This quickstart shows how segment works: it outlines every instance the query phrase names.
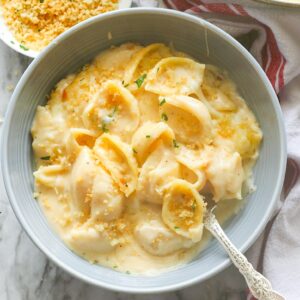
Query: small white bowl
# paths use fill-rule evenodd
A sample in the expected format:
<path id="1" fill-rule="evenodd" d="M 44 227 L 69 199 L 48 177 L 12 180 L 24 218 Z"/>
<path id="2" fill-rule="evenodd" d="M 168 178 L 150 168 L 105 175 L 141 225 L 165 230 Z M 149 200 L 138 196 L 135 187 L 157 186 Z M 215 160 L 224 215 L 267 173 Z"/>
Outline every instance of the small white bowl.
<path id="1" fill-rule="evenodd" d="M 1 8 L 0 9 L 0 39 L 8 46 L 14 50 L 26 56 L 33 58 L 34 58 L 42 51 L 37 51 L 29 49 L 28 50 L 24 49 L 21 43 L 15 39 L 15 38 L 6 24 L 3 15 Z M 119 8 L 117 9 L 123 9 L 131 7 L 132 1 L 133 0 L 120 0 L 119 3 Z"/>

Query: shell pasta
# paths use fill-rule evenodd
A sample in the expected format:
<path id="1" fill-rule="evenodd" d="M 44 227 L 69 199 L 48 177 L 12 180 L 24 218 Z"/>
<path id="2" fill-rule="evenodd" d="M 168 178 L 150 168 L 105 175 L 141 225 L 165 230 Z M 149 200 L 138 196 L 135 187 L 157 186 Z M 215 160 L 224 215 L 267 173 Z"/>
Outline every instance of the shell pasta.
<path id="1" fill-rule="evenodd" d="M 159 43 L 146 46 L 129 43 L 101 52 L 91 64 L 85 66 L 75 74 L 69 75 L 58 83 L 51 93 L 46 105 L 38 107 L 32 126 L 33 148 L 36 162 L 35 181 L 35 195 L 50 222 L 63 240 L 71 249 L 92 263 L 98 263 L 123 272 L 138 274 L 155 274 L 189 261 L 199 252 L 207 238 L 203 225 L 207 202 L 218 203 L 217 214 L 223 221 L 233 215 L 242 205 L 244 196 L 253 189 L 252 168 L 258 156 L 262 134 L 254 116 L 225 72 L 213 66 L 203 64 L 183 53 Z"/>

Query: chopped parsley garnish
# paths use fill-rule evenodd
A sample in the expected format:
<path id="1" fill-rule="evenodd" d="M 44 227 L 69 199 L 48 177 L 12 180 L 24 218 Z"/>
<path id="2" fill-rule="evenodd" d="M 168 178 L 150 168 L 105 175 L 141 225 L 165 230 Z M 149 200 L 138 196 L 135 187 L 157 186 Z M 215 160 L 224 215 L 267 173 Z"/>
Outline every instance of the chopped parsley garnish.
<path id="1" fill-rule="evenodd" d="M 173 141 L 173 145 L 175 148 L 179 148 L 179 145 L 175 139 Z"/>
<path id="2" fill-rule="evenodd" d="M 135 82 L 137 85 L 139 89 L 142 85 L 147 75 L 148 74 L 144 74 L 140 76 Z"/>
<path id="3" fill-rule="evenodd" d="M 156 71 L 158 74 L 158 72 L 160 68 L 158 67 Z"/>
<path id="4" fill-rule="evenodd" d="M 119 267 L 116 265 L 113 266 L 114 270 L 115 269 Z"/>
<path id="5" fill-rule="evenodd" d="M 158 104 L 161 106 L 166 103 L 166 101 L 164 97 L 163 100 Z"/>
<path id="6" fill-rule="evenodd" d="M 167 117 L 166 113 L 162 113 L 161 118 L 163 119 L 161 120 L 168 121 L 168 115 Z"/>
<path id="7" fill-rule="evenodd" d="M 132 149 L 135 154 L 137 154 L 137 152 L 133 147 Z"/>
<path id="8" fill-rule="evenodd" d="M 194 212 L 196 208 L 196 202 L 195 199 L 191 207 Z"/>
<path id="9" fill-rule="evenodd" d="M 102 122 L 101 129 L 103 132 L 108 132 L 109 131 L 107 127 L 107 124 L 104 122 Z"/>
<path id="10" fill-rule="evenodd" d="M 151 136 L 150 135 L 146 135 L 146 138 L 150 138 Z"/>
<path id="11" fill-rule="evenodd" d="M 28 51 L 30 49 L 24 46 L 25 45 L 20 44 L 20 48 L 24 50 L 24 51 Z"/>
<path id="12" fill-rule="evenodd" d="M 125 84 L 125 82 L 126 81 L 122 80 L 122 84 L 124 87 L 128 87 L 129 85 L 129 83 Z"/>
<path id="13" fill-rule="evenodd" d="M 41 160 L 50 160 L 50 156 L 43 156 L 45 157 L 40 157 Z"/>
<path id="14" fill-rule="evenodd" d="M 129 83 L 125 84 L 125 82 L 126 81 L 122 80 L 122 84 L 125 88 L 129 86 Z"/>
<path id="15" fill-rule="evenodd" d="M 15 44 L 15 42 L 13 41 L 9 41 L 12 43 L 10 44 Z"/>
<path id="16" fill-rule="evenodd" d="M 112 116 L 113 118 L 116 113 L 117 113 L 118 109 L 118 106 L 115 106 L 113 109 L 112 113 L 108 115 L 108 116 L 112 118 Z"/>
<path id="17" fill-rule="evenodd" d="M 126 274 L 131 274 L 130 271 L 129 272 L 127 269 Z"/>
<path id="18" fill-rule="evenodd" d="M 180 229 L 180 227 L 176 226 L 173 228 L 176 230 Z"/>

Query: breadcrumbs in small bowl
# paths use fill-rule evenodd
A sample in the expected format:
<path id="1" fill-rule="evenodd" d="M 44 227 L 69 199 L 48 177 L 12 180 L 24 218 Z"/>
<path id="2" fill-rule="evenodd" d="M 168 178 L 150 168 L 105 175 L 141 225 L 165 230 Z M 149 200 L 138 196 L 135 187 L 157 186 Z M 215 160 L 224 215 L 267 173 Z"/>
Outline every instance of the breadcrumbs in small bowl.
<path id="1" fill-rule="evenodd" d="M 118 9 L 127 8 L 131 6 L 131 0 L 41 0 L 0 0 L 0 38 L 9 46 L 15 50 L 27 56 L 34 57 L 56 37 L 71 27 L 91 17 L 107 12 Z"/>

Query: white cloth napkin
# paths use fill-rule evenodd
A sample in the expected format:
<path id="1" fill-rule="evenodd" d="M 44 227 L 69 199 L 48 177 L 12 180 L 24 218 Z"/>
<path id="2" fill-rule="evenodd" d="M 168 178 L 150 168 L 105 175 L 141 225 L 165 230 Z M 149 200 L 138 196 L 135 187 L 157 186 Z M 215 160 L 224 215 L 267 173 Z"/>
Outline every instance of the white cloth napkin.
<path id="1" fill-rule="evenodd" d="M 266 5 L 248 1 L 194 0 L 173 0 L 157 1 L 135 0 L 136 4 L 140 6 L 160 6 L 164 5 L 169 8 L 179 10 L 196 15 L 213 23 L 235 37 L 248 49 L 261 65 L 265 71 L 278 95 L 283 110 L 288 140 L 288 161 L 284 188 L 273 217 L 260 237 L 247 253 L 250 260 L 259 271 L 263 272 L 271 282 L 274 288 L 283 294 L 289 300 L 300 300 L 300 175 L 300 32 L 300 9 Z M 254 299 L 250 293 L 247 300 Z"/>

